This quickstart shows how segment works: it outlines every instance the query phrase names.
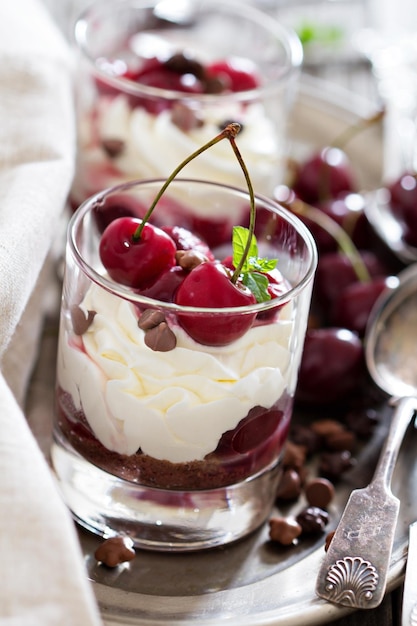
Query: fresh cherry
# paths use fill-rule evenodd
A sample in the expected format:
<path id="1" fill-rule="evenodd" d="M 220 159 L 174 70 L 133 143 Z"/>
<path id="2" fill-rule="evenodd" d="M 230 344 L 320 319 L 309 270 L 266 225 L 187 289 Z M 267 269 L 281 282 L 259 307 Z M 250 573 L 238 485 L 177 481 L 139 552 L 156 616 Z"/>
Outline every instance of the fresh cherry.
<path id="1" fill-rule="evenodd" d="M 395 277 L 391 276 L 389 277 L 381 277 L 365 282 L 355 282 L 349 285 L 336 297 L 331 310 L 330 320 L 333 325 L 344 327 L 356 332 L 361 336 L 364 335 L 369 317 L 375 303 L 379 296 L 394 282 L 399 282 Z"/>
<path id="2" fill-rule="evenodd" d="M 349 285 L 358 281 L 358 277 L 350 259 L 344 254 L 340 252 L 329 252 L 321 256 L 319 262 L 316 273 L 313 295 L 314 299 L 321 307 L 326 308 L 332 305 L 341 292 Z M 374 278 L 388 275 L 387 270 L 376 254 L 371 251 L 360 251 L 360 257 L 371 277 Z"/>
<path id="3" fill-rule="evenodd" d="M 364 372 L 364 362 L 363 345 L 357 334 L 347 329 L 331 327 L 327 328 L 309 329 L 306 334 L 303 353 L 299 371 L 296 395 L 296 400 L 304 404 L 331 404 L 345 401 L 350 394 L 356 390 Z"/>
<path id="4" fill-rule="evenodd" d="M 204 241 L 189 230 L 185 228 L 177 226 L 161 226 L 162 230 L 168 234 L 174 241 L 178 250 L 186 250 L 184 251 L 192 250 L 201 253 L 209 260 L 214 261 L 215 257 L 209 246 Z"/>
<path id="5" fill-rule="evenodd" d="M 135 238 L 136 231 L 142 223 L 140 219 L 128 217 L 122 217 L 111 222 L 102 235 L 99 248 L 100 259 L 113 280 L 136 289 L 141 289 L 149 287 L 165 272 L 176 264 L 175 254 L 177 250 L 174 241 L 163 231 L 148 222 L 144 224 L 139 238 Z"/>
<path id="6" fill-rule="evenodd" d="M 188 274 L 183 268 L 177 265 L 162 273 L 157 280 L 153 282 L 150 286 L 139 290 L 140 294 L 146 297 L 165 302 L 174 302 L 176 292 L 179 287 Z"/>
<path id="7" fill-rule="evenodd" d="M 231 282 L 230 272 L 221 264 L 216 262 L 203 262 L 192 270 L 181 284 L 176 293 L 175 302 L 182 306 L 211 308 L 243 307 L 257 303 L 255 297 L 246 287 L 239 283 L 235 284 Z M 240 313 L 232 313 L 219 316 L 214 313 L 210 314 L 205 313 L 200 315 L 183 313 L 178 314 L 178 321 L 187 333 L 196 341 L 202 344 L 216 346 L 227 345 L 245 334 L 252 325 L 257 313 Z"/>
<path id="8" fill-rule="evenodd" d="M 236 58 L 226 61 L 220 61 L 210 64 L 207 68 L 207 75 L 222 79 L 229 90 L 235 92 L 245 91 L 255 89 L 259 86 L 261 80 L 257 77 L 254 66 L 247 60 Z"/>
<path id="9" fill-rule="evenodd" d="M 405 242 L 412 246 L 417 247 L 417 178 L 415 173 L 405 172 L 402 175 L 389 185 L 388 190 L 390 194 L 390 204 L 393 215 L 398 219 L 404 229 L 404 233 L 403 237 Z"/>
<path id="10" fill-rule="evenodd" d="M 356 185 L 354 175 L 350 161 L 345 152 L 338 148 L 332 147 L 325 147 L 319 152 L 314 154 L 300 165 L 294 179 L 292 187 L 295 193 L 304 201 L 310 204 L 315 204 L 323 201 L 329 198 L 334 198 L 343 192 L 352 192 L 356 189 Z"/>
<path id="11" fill-rule="evenodd" d="M 100 233 L 102 233 L 111 222 L 120 217 L 131 217 L 142 218 L 146 211 L 146 207 L 137 199 L 131 196 L 115 194 L 107 197 L 104 203 L 97 206 L 94 210 L 95 219 Z"/>

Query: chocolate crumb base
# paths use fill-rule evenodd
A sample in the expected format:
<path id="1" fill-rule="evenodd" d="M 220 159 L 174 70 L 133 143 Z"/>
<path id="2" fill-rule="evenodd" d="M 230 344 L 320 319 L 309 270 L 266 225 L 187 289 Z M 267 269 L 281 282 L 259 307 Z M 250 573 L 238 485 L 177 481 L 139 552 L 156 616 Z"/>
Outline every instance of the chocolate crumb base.
<path id="1" fill-rule="evenodd" d="M 70 395 L 60 392 L 57 405 L 58 426 L 66 439 L 81 456 L 99 468 L 122 479 L 145 486 L 159 489 L 184 490 L 207 490 L 220 488 L 240 482 L 274 463 L 276 454 L 265 452 L 265 457 L 261 446 L 257 449 L 256 454 L 243 454 L 239 460 L 231 461 L 219 454 L 211 453 L 203 460 L 178 463 L 157 459 L 141 452 L 131 455 L 123 455 L 107 449 L 95 438 L 88 425 L 82 412 L 75 412 Z M 75 422 L 69 419 L 68 415 L 74 415 Z"/>

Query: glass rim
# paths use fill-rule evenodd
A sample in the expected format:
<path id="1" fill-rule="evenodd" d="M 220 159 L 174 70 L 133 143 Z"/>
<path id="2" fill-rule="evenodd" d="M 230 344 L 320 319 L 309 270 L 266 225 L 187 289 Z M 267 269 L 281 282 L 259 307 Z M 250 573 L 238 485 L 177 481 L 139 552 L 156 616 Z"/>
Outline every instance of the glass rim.
<path id="1" fill-rule="evenodd" d="M 98 67 L 96 58 L 89 53 L 87 40 L 88 32 L 88 22 L 90 15 L 94 15 L 94 11 L 98 9 L 106 14 L 120 7 L 129 6 L 141 8 L 150 8 L 158 4 L 157 0 L 120 0 L 116 3 L 112 0 L 96 1 L 84 9 L 75 21 L 73 32 L 73 38 L 76 46 L 90 66 L 95 76 L 104 80 L 111 86 L 134 95 L 152 98 L 164 98 L 168 100 L 176 100 L 205 102 L 209 103 L 221 100 L 248 101 L 262 96 L 280 88 L 285 79 L 290 79 L 292 74 L 296 75 L 301 68 L 303 60 L 303 47 L 296 32 L 260 10 L 250 5 L 244 5 L 234 0 L 209 0 L 208 2 L 194 3 L 195 9 L 209 7 L 221 7 L 222 10 L 232 14 L 238 12 L 240 17 L 244 17 L 255 22 L 279 40 L 286 52 L 287 60 L 282 72 L 273 80 L 254 89 L 216 94 L 204 94 L 192 93 L 143 85 L 135 81 L 118 76 L 114 76 Z"/>
<path id="2" fill-rule="evenodd" d="M 255 193 L 255 200 L 261 203 L 274 213 L 284 218 L 296 231 L 303 241 L 308 252 L 308 266 L 301 279 L 283 294 L 267 301 L 245 306 L 233 307 L 198 307 L 186 306 L 147 297 L 135 292 L 133 288 L 120 284 L 96 271 L 84 257 L 76 243 L 78 228 L 88 213 L 101 204 L 110 195 L 138 187 L 155 186 L 156 194 L 165 181 L 162 177 L 146 179 L 134 180 L 107 188 L 93 195 L 81 203 L 70 219 L 67 229 L 67 244 L 75 261 L 79 267 L 90 280 L 107 291 L 125 300 L 152 308 L 161 308 L 168 312 L 174 313 L 206 315 L 245 314 L 258 313 L 281 306 L 296 298 L 309 284 L 313 280 L 318 261 L 318 251 L 313 235 L 304 223 L 297 216 L 274 200 L 261 194 Z M 249 194 L 247 190 L 231 185 L 194 178 L 186 178 L 178 177 L 173 180 L 170 186 L 195 184 L 220 189 L 224 189 L 230 193 L 237 194 L 249 200 Z"/>

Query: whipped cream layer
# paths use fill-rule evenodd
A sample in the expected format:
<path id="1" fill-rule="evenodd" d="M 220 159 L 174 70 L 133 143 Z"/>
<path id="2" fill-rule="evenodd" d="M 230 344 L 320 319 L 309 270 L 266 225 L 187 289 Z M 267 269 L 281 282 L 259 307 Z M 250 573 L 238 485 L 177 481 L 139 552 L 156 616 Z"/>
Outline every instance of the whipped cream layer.
<path id="1" fill-rule="evenodd" d="M 273 123 L 267 116 L 262 103 L 245 104 L 223 102 L 217 105 L 196 108 L 196 113 L 203 121 L 202 125 L 188 130 L 181 129 L 172 119 L 172 109 L 165 110 L 156 115 L 141 107 L 132 108 L 125 94 L 114 97 L 102 96 L 93 110 L 80 114 L 78 171 L 72 192 L 79 201 L 95 192 L 112 185 L 134 179 L 165 178 L 187 157 L 218 134 L 226 121 L 238 121 L 242 126 L 237 141 L 251 175 L 253 186 L 261 193 L 271 195 L 282 170 L 282 158 L 283 146 L 279 145 Z M 245 188 L 245 179 L 228 140 L 225 139 L 188 164 L 180 174 L 185 177 L 203 179 Z M 122 148 L 110 159 L 104 147 L 110 142 L 119 143 Z M 193 205 L 193 212 L 205 213 L 207 209 Z"/>
<path id="2" fill-rule="evenodd" d="M 154 458 L 174 462 L 201 460 L 216 448 L 223 433 L 236 427 L 254 406 L 272 407 L 284 392 L 291 376 L 289 343 L 293 327 L 291 303 L 282 307 L 278 319 L 271 323 L 253 327 L 240 339 L 225 347 L 202 346 L 189 337 L 177 324 L 171 326 L 177 337 L 176 348 L 168 352 L 156 352 L 144 345 L 144 331 L 138 328 L 136 310 L 132 304 L 109 293 L 96 285 L 92 285 L 84 298 L 82 309 L 96 311 L 93 322 L 81 338 L 67 328 L 67 320 L 62 320 L 59 345 L 57 379 L 61 388 L 71 395 L 77 410 L 82 410 L 97 439 L 110 450 L 129 455 L 141 450 Z"/>

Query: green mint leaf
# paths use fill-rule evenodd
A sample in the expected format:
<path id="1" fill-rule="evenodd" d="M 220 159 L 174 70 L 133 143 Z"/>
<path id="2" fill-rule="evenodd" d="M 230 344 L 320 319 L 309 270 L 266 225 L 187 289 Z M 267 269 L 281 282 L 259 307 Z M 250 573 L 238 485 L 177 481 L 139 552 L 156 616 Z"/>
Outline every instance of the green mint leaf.
<path id="1" fill-rule="evenodd" d="M 271 271 L 276 267 L 277 263 L 277 259 L 268 259 L 256 257 L 250 257 L 248 260 L 249 269 L 255 271 L 261 272 L 263 273 L 267 273 Z"/>
<path id="2" fill-rule="evenodd" d="M 240 261 L 243 256 L 245 248 L 246 247 L 249 235 L 249 230 L 241 226 L 235 226 L 233 229 L 232 241 L 233 253 L 233 263 L 234 267 L 238 267 Z M 252 257 L 257 257 L 258 250 L 256 238 L 253 235 L 249 251 L 249 253 L 242 269 L 243 272 L 247 272 L 250 268 L 248 260 Z"/>
<path id="3" fill-rule="evenodd" d="M 258 303 L 267 301 L 271 299 L 268 289 L 269 282 L 267 277 L 262 274 L 254 272 L 245 272 L 242 277 L 242 281 L 250 290 L 254 295 Z"/>

